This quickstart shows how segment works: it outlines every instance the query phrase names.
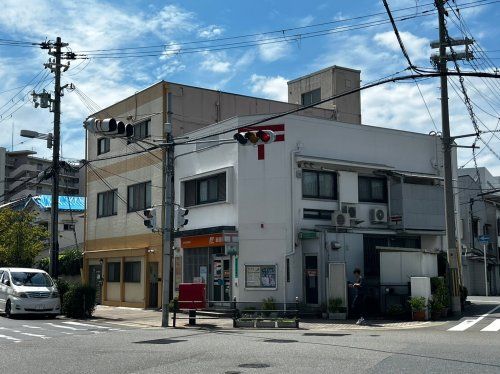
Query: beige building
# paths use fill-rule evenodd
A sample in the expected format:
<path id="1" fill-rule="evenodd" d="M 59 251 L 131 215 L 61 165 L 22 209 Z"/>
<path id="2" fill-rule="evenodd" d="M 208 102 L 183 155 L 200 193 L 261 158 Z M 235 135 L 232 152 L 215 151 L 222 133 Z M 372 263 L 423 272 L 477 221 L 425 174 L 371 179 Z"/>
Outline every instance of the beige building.
<path id="1" fill-rule="evenodd" d="M 87 132 L 86 141 L 86 159 L 92 161 L 87 168 L 86 183 L 87 207 L 85 229 L 84 276 L 91 284 L 102 285 L 102 303 L 106 305 L 139 307 L 144 308 L 161 306 L 162 237 L 144 226 L 143 209 L 154 206 L 161 206 L 162 196 L 162 151 L 157 149 L 150 152 L 143 152 L 157 139 L 162 139 L 163 125 L 167 119 L 167 111 L 171 110 L 173 132 L 176 137 L 214 123 L 236 116 L 278 113 L 297 108 L 300 104 L 275 101 L 161 81 L 91 116 L 102 119 L 112 117 L 134 124 L 134 142 L 121 139 L 111 139 Z M 300 115 L 331 120 L 335 118 L 336 112 L 325 108 L 313 108 L 302 111 Z M 172 96 L 172 108 L 167 108 L 167 94 Z M 359 94 L 352 95 L 352 100 L 359 103 Z M 162 220 L 157 216 L 160 226 Z M 352 84 L 359 86 L 359 81 Z"/>

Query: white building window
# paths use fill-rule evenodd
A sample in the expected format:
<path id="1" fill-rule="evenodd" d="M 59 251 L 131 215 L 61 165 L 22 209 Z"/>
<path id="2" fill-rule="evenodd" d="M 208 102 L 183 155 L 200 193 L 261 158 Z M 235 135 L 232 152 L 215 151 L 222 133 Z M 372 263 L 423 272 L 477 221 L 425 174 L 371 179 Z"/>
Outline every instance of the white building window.
<path id="1" fill-rule="evenodd" d="M 128 186 L 128 212 L 132 212 L 145 209 L 151 207 L 151 182 L 149 181 L 147 182 L 141 183 L 130 186 Z"/>
<path id="2" fill-rule="evenodd" d="M 115 215 L 117 214 L 117 190 L 112 190 L 104 192 L 97 194 L 97 218 Z"/>
<path id="3" fill-rule="evenodd" d="M 211 203 L 217 202 L 226 201 L 226 172 L 217 174 L 206 177 L 191 180 L 183 182 L 184 188 L 184 206 L 186 207 Z"/>
<path id="4" fill-rule="evenodd" d="M 334 200 L 337 200 L 337 174 L 333 172 L 329 172 L 308 170 L 304 170 L 302 174 L 302 194 L 304 198 L 310 198 Z"/>
<path id="5" fill-rule="evenodd" d="M 304 106 L 313 104 L 319 102 L 321 99 L 321 89 L 319 88 L 302 94 L 301 97 L 301 102 Z"/>
<path id="6" fill-rule="evenodd" d="M 99 138 L 97 141 L 97 154 L 100 155 L 106 153 L 110 151 L 110 139 L 108 138 L 106 138 L 102 137 L 104 138 Z"/>
<path id="7" fill-rule="evenodd" d="M 148 120 L 138 123 L 134 125 L 134 134 L 133 139 L 138 140 L 143 139 L 148 137 L 151 135 L 150 130 L 151 119 L 150 121 L 148 118 Z"/>

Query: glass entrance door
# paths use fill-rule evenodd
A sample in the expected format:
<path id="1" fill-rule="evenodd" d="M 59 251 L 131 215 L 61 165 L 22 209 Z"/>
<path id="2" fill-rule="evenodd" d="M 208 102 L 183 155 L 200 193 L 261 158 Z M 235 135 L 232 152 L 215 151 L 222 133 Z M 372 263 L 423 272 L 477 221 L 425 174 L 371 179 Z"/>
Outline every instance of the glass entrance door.
<path id="1" fill-rule="evenodd" d="M 306 304 L 318 304 L 318 261 L 316 255 L 306 255 L 305 258 L 305 294 Z"/>
<path id="2" fill-rule="evenodd" d="M 231 265 L 230 256 L 220 256 L 214 255 L 212 263 L 212 276 L 213 298 L 214 301 L 231 301 Z"/>

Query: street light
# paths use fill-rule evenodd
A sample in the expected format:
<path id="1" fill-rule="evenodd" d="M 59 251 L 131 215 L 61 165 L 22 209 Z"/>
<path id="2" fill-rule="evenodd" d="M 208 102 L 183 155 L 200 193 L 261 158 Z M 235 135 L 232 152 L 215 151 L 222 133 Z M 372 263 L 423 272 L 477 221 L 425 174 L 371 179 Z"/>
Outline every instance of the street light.
<path id="1" fill-rule="evenodd" d="M 53 148 L 53 134 L 52 133 L 44 134 L 29 130 L 21 130 L 20 135 L 27 138 L 47 140 L 47 148 L 52 148 L 53 153 L 52 162 L 52 184 L 51 219 L 51 246 L 49 250 L 50 258 L 50 274 L 54 279 L 58 279 L 58 259 L 59 253 L 58 230 L 59 192 L 59 142 L 57 142 L 57 146 Z"/>
<path id="2" fill-rule="evenodd" d="M 39 133 L 35 131 L 27 130 L 21 130 L 20 135 L 22 137 L 37 139 L 47 140 L 47 148 L 52 149 L 53 137 L 52 133 L 45 134 L 43 133 Z"/>

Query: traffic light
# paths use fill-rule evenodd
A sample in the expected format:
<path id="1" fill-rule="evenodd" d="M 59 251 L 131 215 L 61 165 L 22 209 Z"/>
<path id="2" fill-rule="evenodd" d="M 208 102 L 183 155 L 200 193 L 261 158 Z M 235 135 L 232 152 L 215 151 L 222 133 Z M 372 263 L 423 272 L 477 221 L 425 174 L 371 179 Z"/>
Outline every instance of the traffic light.
<path id="1" fill-rule="evenodd" d="M 84 121 L 84 127 L 90 132 L 103 135 L 107 137 L 120 137 L 129 138 L 133 137 L 134 133 L 134 126 L 112 118 L 108 118 L 103 120 L 97 119 L 91 117 Z"/>
<path id="2" fill-rule="evenodd" d="M 156 209 L 154 208 L 144 209 L 143 213 L 145 217 L 144 220 L 144 225 L 154 231 L 157 229 L 156 213 Z"/>
<path id="3" fill-rule="evenodd" d="M 241 145 L 247 145 L 268 144 L 274 142 L 276 136 L 274 132 L 270 130 L 261 130 L 256 131 L 238 132 L 232 137 Z"/>
<path id="4" fill-rule="evenodd" d="M 184 218 L 188 215 L 189 211 L 190 210 L 180 207 L 176 207 L 176 220 L 175 227 L 177 230 L 184 226 L 188 224 L 189 220 L 186 218 Z"/>

